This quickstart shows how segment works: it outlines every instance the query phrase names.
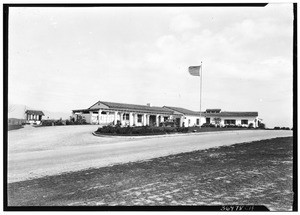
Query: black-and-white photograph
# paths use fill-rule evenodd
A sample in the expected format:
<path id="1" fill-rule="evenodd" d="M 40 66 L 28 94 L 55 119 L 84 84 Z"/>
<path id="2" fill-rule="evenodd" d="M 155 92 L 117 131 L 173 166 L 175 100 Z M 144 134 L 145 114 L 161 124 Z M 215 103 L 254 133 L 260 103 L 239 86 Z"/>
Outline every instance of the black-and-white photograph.
<path id="1" fill-rule="evenodd" d="M 5 210 L 12 210 L 53 208 L 63 206 L 65 210 L 83 206 L 97 210 L 169 210 L 173 211 L 180 206 L 181 210 L 218 211 L 297 211 L 297 184 L 295 172 L 295 125 L 295 100 L 293 90 L 295 86 L 295 25 L 297 4 L 289 3 L 247 4 L 172 4 L 153 4 L 149 4 L 42 5 L 4 5 L 3 10 L 7 28 L 3 30 L 7 38 L 6 62 L 8 66 L 4 70 L 4 93 L 7 125 L 4 147 Z"/>

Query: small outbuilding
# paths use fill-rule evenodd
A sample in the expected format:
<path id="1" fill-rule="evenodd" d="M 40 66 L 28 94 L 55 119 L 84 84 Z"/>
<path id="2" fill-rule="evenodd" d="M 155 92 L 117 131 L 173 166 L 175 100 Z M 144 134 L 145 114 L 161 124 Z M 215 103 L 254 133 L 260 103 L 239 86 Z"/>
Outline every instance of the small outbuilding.
<path id="1" fill-rule="evenodd" d="M 36 124 L 39 125 L 41 123 L 42 119 L 42 118 L 44 115 L 44 113 L 42 111 L 38 110 L 27 110 L 25 111 L 26 123 L 32 124 Z"/>

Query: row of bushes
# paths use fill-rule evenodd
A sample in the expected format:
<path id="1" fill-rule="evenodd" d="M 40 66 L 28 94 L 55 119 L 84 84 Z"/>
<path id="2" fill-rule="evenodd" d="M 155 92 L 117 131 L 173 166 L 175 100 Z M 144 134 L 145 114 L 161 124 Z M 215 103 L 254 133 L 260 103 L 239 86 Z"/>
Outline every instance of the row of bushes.
<path id="1" fill-rule="evenodd" d="M 288 127 L 274 127 L 274 130 L 290 130 L 290 128 Z M 292 129 L 291 128 L 291 130 L 292 130 Z"/>
<path id="2" fill-rule="evenodd" d="M 105 126 L 101 128 L 98 128 L 97 132 L 95 133 L 103 134 L 107 134 L 126 135 L 142 135 L 165 134 L 178 132 L 182 133 L 186 133 L 190 130 L 188 128 L 182 127 L 152 127 L 148 126 L 134 127 L 123 127 L 115 126 L 117 127 L 109 126 Z"/>
<path id="3" fill-rule="evenodd" d="M 248 126 L 236 125 L 225 125 L 222 127 L 227 128 L 254 128 L 253 122 L 252 124 L 251 122 Z M 204 123 L 201 127 L 220 127 L 222 126 L 218 125 L 208 123 Z M 265 124 L 261 123 L 260 123 L 258 127 L 258 128 L 263 129 L 265 129 Z"/>
<path id="4" fill-rule="evenodd" d="M 87 124 L 85 119 L 81 119 L 76 121 L 70 120 L 66 120 L 66 125 L 83 125 L 88 124 L 88 122 Z"/>
<path id="5" fill-rule="evenodd" d="M 41 126 L 52 126 L 69 125 L 82 125 L 87 124 L 85 120 L 83 119 L 81 120 L 76 121 L 68 120 L 44 120 L 41 122 Z"/>

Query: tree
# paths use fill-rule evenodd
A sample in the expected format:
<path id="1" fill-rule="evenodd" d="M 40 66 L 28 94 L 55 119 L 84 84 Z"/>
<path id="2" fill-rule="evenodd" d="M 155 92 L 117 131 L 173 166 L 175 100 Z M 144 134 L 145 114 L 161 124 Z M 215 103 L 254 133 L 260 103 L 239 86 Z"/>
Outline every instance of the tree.
<path id="1" fill-rule="evenodd" d="M 220 126 L 221 120 L 221 118 L 215 118 L 213 119 L 216 125 L 219 126 Z"/>
<path id="2" fill-rule="evenodd" d="M 259 126 L 257 126 L 261 129 L 265 129 L 265 124 L 263 123 L 259 123 Z"/>

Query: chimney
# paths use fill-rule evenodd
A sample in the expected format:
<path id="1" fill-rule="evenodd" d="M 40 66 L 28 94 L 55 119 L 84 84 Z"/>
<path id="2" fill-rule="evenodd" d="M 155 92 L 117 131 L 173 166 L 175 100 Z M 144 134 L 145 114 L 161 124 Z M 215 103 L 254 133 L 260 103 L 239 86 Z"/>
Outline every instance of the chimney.
<path id="1" fill-rule="evenodd" d="M 151 103 L 147 103 L 147 106 L 151 107 Z"/>

